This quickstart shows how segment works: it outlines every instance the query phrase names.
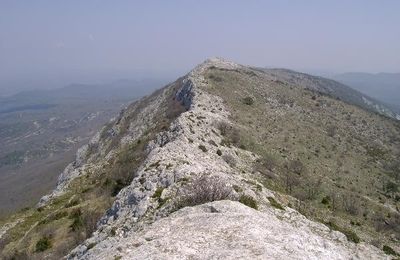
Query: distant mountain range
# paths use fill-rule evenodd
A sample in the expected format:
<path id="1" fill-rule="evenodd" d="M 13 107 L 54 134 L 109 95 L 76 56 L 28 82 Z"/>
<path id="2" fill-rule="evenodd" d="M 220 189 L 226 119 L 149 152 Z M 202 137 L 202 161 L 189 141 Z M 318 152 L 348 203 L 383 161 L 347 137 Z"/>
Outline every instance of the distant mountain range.
<path id="1" fill-rule="evenodd" d="M 390 105 L 398 111 L 396 112 L 400 112 L 400 73 L 380 73 L 374 74 L 358 72 L 350 72 L 336 75 L 331 78 L 349 86 L 357 90 L 370 96 L 380 100 Z"/>

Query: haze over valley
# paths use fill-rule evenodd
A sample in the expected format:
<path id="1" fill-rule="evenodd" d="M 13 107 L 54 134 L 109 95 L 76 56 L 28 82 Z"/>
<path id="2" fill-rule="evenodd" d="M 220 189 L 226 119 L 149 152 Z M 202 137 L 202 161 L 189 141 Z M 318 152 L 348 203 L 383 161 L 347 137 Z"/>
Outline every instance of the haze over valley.
<path id="1" fill-rule="evenodd" d="M 25 207 L 34 205 L 40 198 L 53 188 L 60 173 L 73 159 L 78 148 L 84 144 L 107 122 L 117 115 L 124 106 L 166 83 L 161 80 L 148 80 L 142 81 L 120 80 L 112 83 L 101 85 L 90 85 L 76 84 L 53 90 L 34 90 L 22 92 L 8 97 L 0 98 L 0 144 L 2 148 L 0 152 L 0 215 L 4 216 L 6 214 Z"/>

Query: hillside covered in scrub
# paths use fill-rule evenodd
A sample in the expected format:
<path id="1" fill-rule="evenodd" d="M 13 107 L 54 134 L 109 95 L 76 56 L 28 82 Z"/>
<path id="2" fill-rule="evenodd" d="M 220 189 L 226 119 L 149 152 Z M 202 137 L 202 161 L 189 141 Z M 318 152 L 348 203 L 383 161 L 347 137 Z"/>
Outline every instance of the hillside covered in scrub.
<path id="1" fill-rule="evenodd" d="M 2 259 L 82 259 L 208 259 L 212 258 L 269 259 L 387 259 L 399 257 L 400 227 L 400 124 L 396 117 L 360 93 L 334 81 L 286 70 L 277 70 L 254 68 L 219 59 L 209 59 L 183 77 L 126 108 L 78 151 L 76 159 L 61 174 L 56 188 L 52 193 L 42 198 L 37 208 L 24 210 L 0 222 L 0 250 Z"/>

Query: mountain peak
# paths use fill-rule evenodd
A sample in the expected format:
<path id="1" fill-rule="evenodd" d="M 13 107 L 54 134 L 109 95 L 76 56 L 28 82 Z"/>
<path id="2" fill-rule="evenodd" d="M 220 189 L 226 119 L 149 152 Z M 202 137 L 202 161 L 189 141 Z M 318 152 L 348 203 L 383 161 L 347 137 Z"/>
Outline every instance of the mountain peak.
<path id="1" fill-rule="evenodd" d="M 219 57 L 212 57 L 207 59 L 202 63 L 200 64 L 195 68 L 195 70 L 200 67 L 204 69 L 205 68 L 214 67 L 228 69 L 233 69 L 242 66 L 232 61 Z"/>

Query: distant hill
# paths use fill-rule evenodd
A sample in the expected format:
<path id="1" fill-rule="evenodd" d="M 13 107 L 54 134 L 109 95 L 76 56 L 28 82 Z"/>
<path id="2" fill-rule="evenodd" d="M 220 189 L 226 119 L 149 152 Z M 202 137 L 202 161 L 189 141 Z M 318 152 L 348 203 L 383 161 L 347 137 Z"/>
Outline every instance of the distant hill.
<path id="1" fill-rule="evenodd" d="M 40 109 L 45 104 L 55 104 L 67 103 L 71 100 L 83 100 L 87 99 L 94 100 L 108 100 L 117 99 L 129 101 L 130 100 L 147 94 L 156 89 L 156 87 L 165 83 L 165 80 L 143 80 L 139 81 L 133 80 L 120 80 L 105 84 L 71 84 L 61 88 L 46 90 L 41 89 L 35 90 L 23 91 L 10 97 L 0 97 L 0 113 L 10 111 L 14 111 L 28 110 L 25 108 Z"/>
<path id="2" fill-rule="evenodd" d="M 395 107 L 400 112 L 400 73 L 379 73 L 375 74 L 356 72 L 351 72 L 333 76 L 332 78 L 344 84 L 348 85 L 357 90 L 370 96 L 380 100 Z"/>

